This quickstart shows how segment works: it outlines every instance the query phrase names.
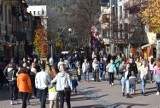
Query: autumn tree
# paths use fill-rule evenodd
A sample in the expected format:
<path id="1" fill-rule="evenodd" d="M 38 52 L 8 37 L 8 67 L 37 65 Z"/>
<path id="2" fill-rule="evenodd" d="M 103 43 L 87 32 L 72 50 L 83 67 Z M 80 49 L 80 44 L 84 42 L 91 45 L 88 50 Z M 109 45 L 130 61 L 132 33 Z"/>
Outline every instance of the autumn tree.
<path id="1" fill-rule="evenodd" d="M 142 18 L 142 22 L 148 26 L 150 31 L 155 33 L 157 34 L 157 38 L 160 38 L 159 33 L 160 35 L 160 1 L 158 0 L 149 0 L 148 3 L 144 9 L 143 11 L 142 9 L 142 15 L 141 13 Z M 158 41 L 157 46 L 157 52 L 156 56 L 159 57 L 160 57 L 160 44 Z"/>
<path id="2" fill-rule="evenodd" d="M 55 42 L 56 52 L 59 53 L 63 50 L 63 46 L 62 37 L 61 39 L 60 35 L 57 35 L 54 39 Z"/>
<path id="3" fill-rule="evenodd" d="M 149 0 L 148 3 L 148 4 L 144 10 L 144 12 L 142 9 L 142 21 L 145 22 L 143 23 L 147 25 L 152 32 L 156 33 L 160 33 L 160 0 Z"/>
<path id="4" fill-rule="evenodd" d="M 41 58 L 46 58 L 48 55 L 48 45 L 46 40 L 47 38 L 46 34 L 44 32 L 43 26 L 42 26 L 40 21 L 37 21 L 37 25 L 35 31 L 34 46 L 36 51 Z"/>

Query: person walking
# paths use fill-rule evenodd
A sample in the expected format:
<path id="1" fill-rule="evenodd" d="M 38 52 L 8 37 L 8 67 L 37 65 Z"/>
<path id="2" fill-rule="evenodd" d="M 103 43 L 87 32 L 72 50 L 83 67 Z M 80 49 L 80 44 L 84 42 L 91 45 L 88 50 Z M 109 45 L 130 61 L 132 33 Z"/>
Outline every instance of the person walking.
<path id="1" fill-rule="evenodd" d="M 73 91 L 72 92 L 76 94 L 77 94 L 77 89 L 78 83 L 74 75 L 72 78 L 72 85 Z"/>
<path id="2" fill-rule="evenodd" d="M 59 108 L 58 99 L 57 93 L 58 95 L 56 88 L 56 84 L 52 84 L 52 82 L 48 87 L 48 99 L 50 103 L 49 106 L 49 108 Z M 57 72 L 55 70 L 54 66 L 52 66 L 51 69 L 50 75 L 51 79 L 55 78 L 57 74 Z"/>
<path id="3" fill-rule="evenodd" d="M 103 57 L 101 57 L 100 60 L 99 64 L 100 76 L 100 80 L 102 80 L 103 76 Z"/>
<path id="4" fill-rule="evenodd" d="M 130 66 L 130 70 L 133 71 L 137 79 L 137 77 L 138 72 L 137 65 L 133 60 L 133 58 L 130 58 L 129 60 Z"/>
<path id="5" fill-rule="evenodd" d="M 116 68 L 116 73 L 118 80 L 119 78 L 119 67 L 122 61 L 122 57 L 121 59 L 120 54 L 118 54 L 116 60 L 115 58 L 115 63 L 114 61 Z"/>
<path id="6" fill-rule="evenodd" d="M 77 61 L 76 63 L 76 67 L 78 80 L 80 83 L 81 77 L 81 68 L 80 61 Z"/>
<path id="7" fill-rule="evenodd" d="M 155 65 L 154 58 L 151 58 L 149 62 L 149 66 L 150 78 L 150 82 L 153 83 L 153 79 L 154 67 Z"/>
<path id="8" fill-rule="evenodd" d="M 129 78 L 130 89 L 130 93 L 133 94 L 135 94 L 135 90 L 136 82 L 136 78 L 133 71 L 132 70 L 131 75 Z"/>
<path id="9" fill-rule="evenodd" d="M 141 85 L 142 93 L 145 97 L 146 96 L 145 89 L 146 81 L 148 70 L 148 66 L 146 61 L 144 61 L 143 60 L 142 65 L 140 68 L 140 73 Z"/>
<path id="10" fill-rule="evenodd" d="M 46 102 L 47 95 L 48 91 L 48 86 L 51 80 L 51 79 L 48 73 L 46 72 L 45 71 L 45 65 L 41 65 L 41 71 L 36 74 L 35 79 L 35 85 L 36 87 L 39 91 L 39 96 L 41 104 L 41 108 L 46 108 L 45 104 Z"/>
<path id="11" fill-rule="evenodd" d="M 32 93 L 32 87 L 30 78 L 27 72 L 27 69 L 23 67 L 21 68 L 20 69 L 20 70 L 19 74 L 17 78 L 17 86 L 22 98 L 22 108 L 27 108 L 27 100 L 29 93 Z"/>
<path id="12" fill-rule="evenodd" d="M 36 64 L 34 61 L 31 66 L 30 76 L 32 85 L 33 93 L 34 98 L 37 98 L 37 90 L 35 86 L 35 77 L 37 73 Z"/>
<path id="13" fill-rule="evenodd" d="M 18 93 L 17 84 L 16 86 L 17 82 L 17 72 L 14 67 L 12 63 L 9 63 L 7 67 L 6 74 L 5 72 L 6 79 L 7 79 L 9 83 L 10 95 L 10 100 L 11 100 L 10 104 L 13 105 L 14 104 L 14 100 L 17 104 Z"/>
<path id="14" fill-rule="evenodd" d="M 156 66 L 154 68 L 154 77 L 156 84 L 156 86 L 157 90 L 156 95 L 159 95 L 160 93 L 160 58 L 157 58 L 156 61 Z"/>
<path id="15" fill-rule="evenodd" d="M 125 96 L 125 85 L 126 77 L 125 79 L 126 66 L 124 61 L 122 61 L 122 64 L 121 62 L 119 69 L 119 73 L 121 74 L 121 78 L 122 92 L 122 96 Z"/>
<path id="16" fill-rule="evenodd" d="M 99 66 L 98 59 L 96 58 L 94 58 L 94 60 L 92 64 L 93 70 L 93 77 L 94 81 L 98 81 L 99 83 L 99 69 L 100 71 Z"/>
<path id="17" fill-rule="evenodd" d="M 137 72 L 138 70 L 137 75 L 137 84 L 140 80 L 140 68 L 142 64 L 142 62 L 139 57 L 137 57 L 135 62 L 137 66 Z"/>
<path id="18" fill-rule="evenodd" d="M 84 75 L 84 79 L 87 83 L 89 80 L 89 67 L 90 67 L 89 63 L 88 63 L 86 58 L 85 58 L 83 63 L 82 66 L 82 71 Z"/>
<path id="19" fill-rule="evenodd" d="M 131 64 L 127 63 L 125 74 L 125 80 L 126 90 L 127 98 L 131 98 L 130 93 L 130 87 L 129 78 L 131 75 L 130 65 Z"/>
<path id="20" fill-rule="evenodd" d="M 51 84 L 57 83 L 56 84 L 56 89 L 58 92 L 58 94 L 60 98 L 60 107 L 58 108 L 64 108 L 64 99 L 66 99 L 67 107 L 67 108 L 71 108 L 70 98 L 71 94 L 71 92 L 73 89 L 72 90 L 72 85 L 70 75 L 66 72 L 66 68 L 65 65 L 61 65 L 61 72 L 59 72 L 56 76 L 51 82 Z"/>
<path id="21" fill-rule="evenodd" d="M 107 66 L 106 68 L 109 68 L 108 72 L 109 76 L 109 85 L 112 86 L 113 86 L 114 82 L 114 73 L 116 72 L 116 68 L 114 62 L 113 64 L 113 60 L 110 60 L 110 62 Z"/>

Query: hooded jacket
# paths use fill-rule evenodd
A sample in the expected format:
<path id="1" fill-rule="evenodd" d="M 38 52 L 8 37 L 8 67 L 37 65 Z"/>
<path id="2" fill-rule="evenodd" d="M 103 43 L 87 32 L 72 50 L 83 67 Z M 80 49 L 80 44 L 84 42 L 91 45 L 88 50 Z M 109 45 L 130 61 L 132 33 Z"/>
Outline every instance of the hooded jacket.
<path id="1" fill-rule="evenodd" d="M 52 83 L 56 83 L 56 90 L 58 91 L 62 91 L 65 89 L 63 88 L 67 88 L 70 87 L 72 91 L 72 86 L 71 79 L 68 73 L 64 72 L 61 72 L 57 74 L 55 78 L 50 82 Z"/>

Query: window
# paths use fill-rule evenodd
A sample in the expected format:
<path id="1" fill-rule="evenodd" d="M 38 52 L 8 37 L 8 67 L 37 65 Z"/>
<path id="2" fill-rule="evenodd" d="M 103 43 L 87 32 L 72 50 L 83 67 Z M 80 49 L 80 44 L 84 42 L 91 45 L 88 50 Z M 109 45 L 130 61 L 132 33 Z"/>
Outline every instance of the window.
<path id="1" fill-rule="evenodd" d="M 40 15 L 40 12 L 38 10 L 38 15 Z"/>
<path id="2" fill-rule="evenodd" d="M 129 27 L 128 23 L 124 23 L 125 36 L 125 39 L 128 39 L 128 27 Z"/>
<path id="3" fill-rule="evenodd" d="M 115 15 L 115 9 L 113 5 L 112 8 L 113 15 Z"/>
<path id="4" fill-rule="evenodd" d="M 34 10 L 34 14 L 35 16 L 35 12 Z"/>
<path id="5" fill-rule="evenodd" d="M 3 4 L 1 5 L 1 20 L 3 21 L 3 13 L 5 13 L 3 12 Z M 2 2 L 3 3 L 3 2 Z"/>
<path id="6" fill-rule="evenodd" d="M 42 15 L 44 15 L 44 10 L 42 8 Z"/>
<path id="7" fill-rule="evenodd" d="M 120 17 L 119 15 L 120 19 L 122 19 L 122 6 L 119 6 L 119 13 Z"/>
<path id="8" fill-rule="evenodd" d="M 120 24 L 120 37 L 118 38 L 122 38 L 122 30 L 123 32 L 122 28 L 122 24 Z"/>
<path id="9" fill-rule="evenodd" d="M 128 10 L 125 9 L 124 12 L 125 12 L 125 16 L 123 17 L 128 18 Z"/>
<path id="10" fill-rule="evenodd" d="M 12 21 L 10 20 L 12 19 L 11 16 L 11 10 L 8 10 L 8 19 L 10 21 L 8 21 L 10 25 Z"/>

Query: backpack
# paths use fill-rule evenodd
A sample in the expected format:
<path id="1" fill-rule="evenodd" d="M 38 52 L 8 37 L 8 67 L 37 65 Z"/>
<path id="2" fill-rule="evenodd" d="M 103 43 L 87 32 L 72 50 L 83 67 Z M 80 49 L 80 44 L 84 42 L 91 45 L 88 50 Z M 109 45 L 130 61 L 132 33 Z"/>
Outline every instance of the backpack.
<path id="1" fill-rule="evenodd" d="M 7 78 L 9 81 L 13 81 L 16 80 L 16 73 L 14 69 L 13 69 L 8 72 L 7 73 Z"/>

